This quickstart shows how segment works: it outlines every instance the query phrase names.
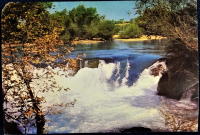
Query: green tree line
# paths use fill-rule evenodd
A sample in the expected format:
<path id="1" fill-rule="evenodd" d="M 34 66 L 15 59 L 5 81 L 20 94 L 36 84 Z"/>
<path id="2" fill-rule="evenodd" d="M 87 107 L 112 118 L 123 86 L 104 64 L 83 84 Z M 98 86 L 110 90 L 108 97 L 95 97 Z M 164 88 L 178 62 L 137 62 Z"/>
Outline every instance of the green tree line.
<path id="1" fill-rule="evenodd" d="M 56 13 L 51 14 L 51 19 L 57 21 L 62 28 L 63 28 L 61 31 L 60 38 L 65 42 L 70 42 L 74 40 L 85 39 L 102 38 L 102 40 L 108 40 L 112 39 L 112 35 L 114 34 L 115 24 L 113 21 L 109 20 L 105 20 L 105 16 L 100 16 L 102 15 L 98 14 L 96 8 L 91 7 L 87 8 L 83 5 L 80 5 L 76 7 L 69 11 L 68 11 L 65 9 L 59 12 L 54 12 Z"/>

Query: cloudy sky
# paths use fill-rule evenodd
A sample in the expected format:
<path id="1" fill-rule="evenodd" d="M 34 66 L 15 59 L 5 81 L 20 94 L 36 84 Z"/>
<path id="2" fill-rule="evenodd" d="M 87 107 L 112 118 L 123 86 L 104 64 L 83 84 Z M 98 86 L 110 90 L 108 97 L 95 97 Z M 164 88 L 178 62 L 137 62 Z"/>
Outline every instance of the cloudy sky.
<path id="1" fill-rule="evenodd" d="M 136 10 L 134 9 L 135 1 L 94 1 L 90 2 L 84 1 L 79 1 L 74 2 L 53 2 L 53 5 L 55 5 L 55 9 L 48 10 L 51 12 L 49 13 L 53 13 L 56 11 L 61 11 L 66 8 L 68 11 L 81 4 L 88 8 L 89 7 L 96 7 L 97 11 L 100 15 L 106 15 L 106 19 L 115 20 L 123 19 L 123 17 L 125 21 L 129 21 L 132 18 L 136 17 L 135 12 Z"/>

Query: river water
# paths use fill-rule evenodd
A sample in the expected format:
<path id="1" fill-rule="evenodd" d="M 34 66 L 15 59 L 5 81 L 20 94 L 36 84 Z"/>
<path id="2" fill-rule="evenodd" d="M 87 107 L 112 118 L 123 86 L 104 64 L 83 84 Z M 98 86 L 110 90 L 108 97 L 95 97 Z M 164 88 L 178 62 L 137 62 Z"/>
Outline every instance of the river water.
<path id="1" fill-rule="evenodd" d="M 74 51 L 65 57 L 73 59 L 82 54 L 85 53 L 87 57 L 83 57 L 84 61 L 80 62 L 80 68 L 75 75 L 66 77 L 58 75 L 58 74 L 53 77 L 59 86 L 66 89 L 71 89 L 66 91 L 65 90 L 57 91 L 56 90 L 43 93 L 38 93 L 38 96 L 42 96 L 45 97 L 46 102 L 42 104 L 43 111 L 48 110 L 45 107 L 57 104 L 63 104 L 63 106 L 53 107 L 60 112 L 52 115 L 46 115 L 47 123 L 46 121 L 45 129 L 50 133 L 68 133 L 115 132 L 119 132 L 119 130 L 134 127 L 145 127 L 153 129 L 165 128 L 164 125 L 164 120 L 161 116 L 159 109 L 163 106 L 161 98 L 157 94 L 157 85 L 161 75 L 155 76 L 150 75 L 150 69 L 161 63 L 165 68 L 165 63 L 157 61 L 165 55 L 164 47 L 166 41 L 160 40 L 153 40 L 151 41 L 125 42 L 117 41 L 105 42 L 94 44 L 77 44 Z M 41 81 L 49 81 L 45 80 L 36 80 L 35 90 L 36 88 L 45 86 L 39 86 Z M 41 74 L 45 72 L 45 69 L 41 68 L 40 70 L 34 70 L 33 72 Z M 35 133 L 36 131 L 34 127 L 30 127 L 28 133 Z M 68 74 L 73 71 L 69 70 L 67 71 L 59 71 L 60 74 Z M 93 60 L 96 66 L 91 67 L 91 61 Z M 58 67 L 52 70 L 56 71 L 60 70 Z M 74 106 L 67 103 L 74 102 Z"/>

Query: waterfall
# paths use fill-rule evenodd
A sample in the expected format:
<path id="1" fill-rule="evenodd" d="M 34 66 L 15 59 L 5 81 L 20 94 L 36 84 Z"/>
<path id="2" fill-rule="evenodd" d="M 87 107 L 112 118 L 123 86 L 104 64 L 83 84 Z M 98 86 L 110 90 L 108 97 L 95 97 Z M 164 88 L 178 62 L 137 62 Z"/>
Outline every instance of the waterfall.
<path id="1" fill-rule="evenodd" d="M 54 92 L 50 91 L 44 93 L 39 91 L 38 96 L 41 97 L 45 97 L 46 102 L 40 104 L 45 109 L 42 111 L 46 112 L 48 110 L 45 107 L 63 103 L 64 104 L 72 102 L 76 99 L 77 100 L 74 107 L 57 107 L 58 110 L 62 111 L 62 114 L 46 115 L 46 119 L 52 120 L 52 122 L 46 122 L 47 127 L 50 129 L 49 133 L 70 133 L 74 132 L 76 133 L 80 132 L 80 128 L 84 133 L 91 132 L 105 132 L 108 130 L 116 130 L 122 127 L 137 126 L 142 126 L 150 128 L 154 127 L 159 128 L 164 128 L 164 125 L 160 116 L 158 108 L 162 103 L 159 96 L 156 95 L 156 91 L 157 85 L 161 75 L 154 77 L 150 73 L 151 68 L 159 64 L 166 64 L 163 62 L 157 62 L 148 68 L 144 69 L 140 75 L 137 81 L 129 88 L 125 83 L 128 80 L 130 68 L 130 63 L 127 59 L 126 63 L 125 72 L 120 73 L 120 62 L 106 64 L 104 60 L 99 60 L 98 68 L 81 68 L 74 76 L 70 76 L 66 77 L 55 74 L 52 75 L 52 79 L 56 80 L 58 86 L 65 88 L 70 88 L 69 92 L 64 90 L 58 91 L 55 87 Z M 108 80 L 112 79 L 114 75 L 124 76 L 124 83 L 123 85 L 119 85 L 118 79 L 115 80 L 114 87 L 110 87 Z M 44 87 L 44 85 L 40 82 L 49 83 L 47 79 L 42 80 L 35 80 L 31 86 L 34 86 L 36 90 Z M 48 69 L 41 69 L 39 70 L 35 69 L 33 73 L 44 74 Z M 51 70 L 57 71 L 61 74 L 66 74 L 66 71 L 60 71 L 59 67 Z M 86 67 L 89 61 L 85 61 Z M 34 133 L 34 131 L 29 131 L 29 133 Z"/>
<path id="2" fill-rule="evenodd" d="M 130 64 L 128 60 L 127 58 L 127 60 L 126 73 L 125 78 L 128 78 L 129 74 Z"/>
<path id="3" fill-rule="evenodd" d="M 151 68 L 159 64 L 166 64 L 163 62 L 157 62 L 148 68 L 144 69 L 140 75 L 138 79 L 133 85 L 134 86 L 129 87 L 125 84 L 120 86 L 117 79 L 114 83 L 115 87 L 112 87 L 112 91 L 110 91 L 110 85 L 108 81 L 114 75 L 120 74 L 120 62 L 106 64 L 104 60 L 100 60 L 98 68 L 82 68 L 78 71 L 76 75 L 71 77 L 66 78 L 58 76 L 54 76 L 55 80 L 57 80 L 58 85 L 61 86 L 70 88 L 70 91 L 51 92 L 45 93 L 40 93 L 40 96 L 44 96 L 47 102 L 41 106 L 48 106 L 57 103 L 61 103 L 72 102 L 74 98 L 78 100 L 73 108 L 59 108 L 62 110 L 62 114 L 54 115 L 47 115 L 47 118 L 53 121 L 53 124 L 49 125 L 50 133 L 56 132 L 60 132 L 65 133 L 73 132 L 77 133 L 80 129 L 84 132 L 102 132 L 126 126 L 137 126 L 164 128 L 158 109 L 157 109 L 162 103 L 160 100 L 159 96 L 156 95 L 156 91 L 157 85 L 161 75 L 154 77 L 150 73 Z M 128 80 L 130 67 L 130 63 L 127 59 L 124 79 L 125 83 Z M 85 61 L 86 66 L 88 61 Z"/>
<path id="4" fill-rule="evenodd" d="M 88 67 L 88 61 L 86 60 L 84 64 L 84 67 Z"/>
<path id="5" fill-rule="evenodd" d="M 82 68 L 82 61 L 80 61 L 80 68 Z"/>
<path id="6" fill-rule="evenodd" d="M 120 69 L 120 62 L 117 62 L 116 68 L 117 70 L 116 75 L 119 75 Z"/>
<path id="7" fill-rule="evenodd" d="M 125 71 L 125 76 L 122 80 L 122 85 L 126 85 L 125 84 L 128 80 L 129 72 L 130 66 L 130 64 L 127 58 L 127 61 Z"/>

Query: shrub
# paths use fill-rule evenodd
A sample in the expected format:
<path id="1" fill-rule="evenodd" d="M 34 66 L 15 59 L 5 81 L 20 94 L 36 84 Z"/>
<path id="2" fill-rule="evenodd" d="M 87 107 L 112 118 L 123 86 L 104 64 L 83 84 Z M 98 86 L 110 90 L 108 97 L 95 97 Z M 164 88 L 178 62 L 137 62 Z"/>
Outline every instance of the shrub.
<path id="1" fill-rule="evenodd" d="M 166 99 L 164 102 L 164 106 L 161 110 L 160 108 L 160 113 L 161 113 L 164 119 L 165 125 L 168 128 L 165 130 L 172 132 L 182 132 L 186 131 L 189 132 L 193 131 L 194 132 L 198 130 L 198 126 L 197 128 L 198 122 L 198 109 L 182 109 L 177 107 L 173 104 L 169 102 L 168 103 Z"/>
<path id="2" fill-rule="evenodd" d="M 115 25 L 114 32 L 114 34 L 118 34 L 121 29 L 121 26 L 119 25 Z"/>
<path id="3" fill-rule="evenodd" d="M 129 24 L 131 25 L 126 25 L 124 26 L 124 30 L 122 31 L 120 31 L 119 36 L 119 38 L 137 38 L 141 37 L 143 33 L 142 34 L 142 30 L 138 25 L 134 24 Z"/>
<path id="4" fill-rule="evenodd" d="M 69 32 L 64 33 L 66 34 L 60 36 L 60 37 L 64 43 L 66 43 L 70 41 L 71 37 Z"/>
<path id="5" fill-rule="evenodd" d="M 113 34 L 114 34 L 115 24 L 113 21 L 109 20 L 103 20 L 101 21 L 100 21 L 98 26 L 99 34 L 98 35 L 106 40 L 107 40 L 111 39 Z"/>

